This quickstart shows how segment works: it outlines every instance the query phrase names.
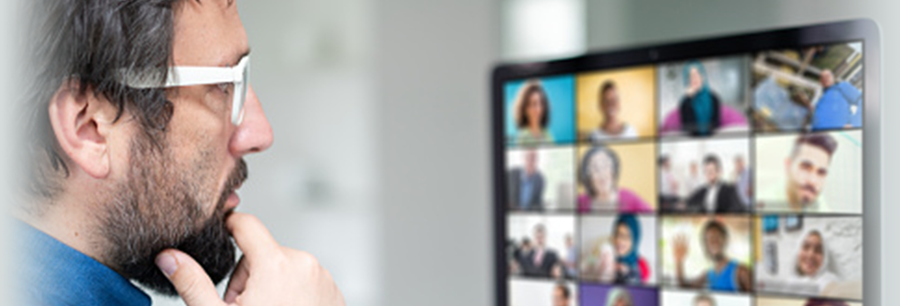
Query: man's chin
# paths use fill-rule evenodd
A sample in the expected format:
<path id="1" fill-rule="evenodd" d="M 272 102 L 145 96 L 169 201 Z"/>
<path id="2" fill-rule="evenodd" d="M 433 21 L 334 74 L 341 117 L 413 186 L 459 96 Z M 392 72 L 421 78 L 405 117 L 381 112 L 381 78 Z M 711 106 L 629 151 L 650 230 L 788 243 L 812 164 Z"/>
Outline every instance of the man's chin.
<path id="1" fill-rule="evenodd" d="M 214 217 L 198 232 L 186 238 L 172 248 L 182 251 L 194 259 L 203 268 L 214 284 L 218 284 L 226 278 L 236 264 L 236 248 L 224 225 L 222 218 Z M 177 291 L 171 283 L 155 265 L 155 257 L 167 247 L 162 248 L 132 265 L 126 265 L 123 274 L 147 288 L 166 296 L 177 296 Z"/>
<path id="2" fill-rule="evenodd" d="M 815 203 L 816 197 L 814 196 L 805 196 L 801 198 L 801 203 L 804 207 L 808 207 L 813 205 Z"/>

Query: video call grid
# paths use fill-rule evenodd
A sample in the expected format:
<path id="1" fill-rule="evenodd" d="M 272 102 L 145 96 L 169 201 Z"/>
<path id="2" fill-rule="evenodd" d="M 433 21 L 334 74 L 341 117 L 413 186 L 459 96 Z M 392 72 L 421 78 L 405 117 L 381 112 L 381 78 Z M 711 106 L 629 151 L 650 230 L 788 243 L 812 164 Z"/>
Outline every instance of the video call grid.
<path id="1" fill-rule="evenodd" d="M 757 129 L 758 125 L 752 122 L 753 118 L 749 118 L 751 122 L 749 131 L 741 133 L 728 133 L 705 138 L 675 137 L 664 136 L 657 134 L 647 137 L 639 136 L 633 139 L 611 142 L 607 143 L 612 146 L 633 144 L 656 143 L 656 157 L 661 156 L 662 144 L 669 142 L 677 142 L 681 141 L 688 142 L 700 139 L 746 139 L 748 143 L 747 157 L 750 162 L 749 169 L 756 169 L 756 136 L 796 135 L 802 133 L 798 131 L 765 131 Z M 581 240 L 581 225 L 582 215 L 616 216 L 620 213 L 596 211 L 588 212 L 578 212 L 575 208 L 566 210 L 560 210 L 556 212 L 568 213 L 577 221 L 573 234 L 577 245 Z M 557 147 L 571 148 L 574 156 L 573 161 L 577 164 L 580 156 L 578 148 L 583 145 L 590 145 L 594 143 L 581 137 L 576 137 L 576 140 L 569 143 L 556 143 L 539 145 L 539 148 Z M 684 214 L 666 212 L 659 210 L 661 203 L 657 203 L 655 211 L 640 214 L 658 216 L 656 229 L 658 239 L 662 239 L 662 226 L 659 226 L 665 216 L 680 216 Z M 767 215 L 807 215 L 806 212 L 797 213 L 779 212 L 756 212 L 751 209 L 747 212 L 739 213 L 755 220 Z M 653 285 L 641 285 L 650 288 L 661 288 L 665 287 L 659 275 L 662 270 L 662 257 L 657 257 L 655 277 L 659 280 Z M 758 252 L 756 243 L 750 243 L 751 265 L 757 265 L 756 256 Z M 758 238 L 752 237 L 759 232 L 756 228 L 758 222 L 750 222 L 750 240 L 754 241 Z M 861 128 L 845 128 L 841 129 L 830 129 L 821 131 L 844 131 L 861 130 Z M 573 282 L 583 285 L 591 282 L 580 279 L 580 275 Z M 508 150 L 520 149 L 527 146 L 510 146 Z M 860 216 L 862 214 L 844 214 L 839 213 L 831 215 L 838 216 L 843 215 Z M 827 214 L 818 213 L 810 215 L 817 217 L 826 217 Z M 576 109 L 573 124 L 577 126 L 578 118 Z M 659 115 L 659 101 L 655 101 L 656 111 Z M 659 182 L 660 173 L 656 171 L 655 182 Z M 572 181 L 577 181 L 578 171 L 572 171 L 576 178 Z M 757 293 L 754 289 L 747 294 L 753 296 Z M 508 215 L 513 216 L 520 213 L 510 211 Z M 657 247 L 657 253 L 664 253 L 664 251 Z M 658 78 L 655 86 L 659 87 Z M 578 261 L 583 259 L 579 254 Z M 578 168 L 576 164 L 573 168 Z M 577 191 L 577 187 L 572 187 Z M 515 275 L 510 278 L 515 279 Z"/>

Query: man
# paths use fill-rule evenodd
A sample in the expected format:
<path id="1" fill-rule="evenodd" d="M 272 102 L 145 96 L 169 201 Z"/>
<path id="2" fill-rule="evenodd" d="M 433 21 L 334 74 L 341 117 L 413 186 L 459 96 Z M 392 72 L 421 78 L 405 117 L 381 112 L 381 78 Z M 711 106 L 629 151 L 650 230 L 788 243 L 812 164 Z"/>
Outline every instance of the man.
<path id="1" fill-rule="evenodd" d="M 571 234 L 565 235 L 566 258 L 562 260 L 562 264 L 565 269 L 565 277 L 573 279 L 577 277 L 578 273 L 578 250 L 575 245 L 574 240 Z"/>
<path id="2" fill-rule="evenodd" d="M 599 107 L 603 120 L 599 127 L 590 134 L 590 141 L 596 144 L 599 144 L 609 140 L 624 139 L 632 139 L 638 137 L 637 130 L 629 124 L 623 120 L 620 98 L 616 84 L 610 80 L 606 80 L 600 87 L 598 95 Z"/>
<path id="3" fill-rule="evenodd" d="M 675 237 L 673 249 L 678 285 L 682 287 L 700 289 L 707 288 L 711 290 L 738 292 L 749 292 L 752 288 L 752 279 L 749 267 L 739 264 L 736 260 L 728 258 L 726 251 L 729 240 L 728 232 L 724 224 L 716 220 L 709 220 L 701 232 L 701 238 L 706 255 L 712 262 L 714 266 L 706 274 L 691 280 L 686 277 L 684 271 L 684 265 L 688 252 L 688 239 L 683 236 Z"/>
<path id="4" fill-rule="evenodd" d="M 697 190 L 701 188 L 705 185 L 705 180 L 701 177 L 698 164 L 696 161 L 692 161 L 689 166 L 689 176 L 685 185 L 686 189 L 686 194 L 690 195 Z"/>
<path id="5" fill-rule="evenodd" d="M 694 306 L 716 306 L 715 300 L 710 296 L 706 294 L 701 294 L 697 296 L 696 296 L 694 300 Z"/>
<path id="6" fill-rule="evenodd" d="M 561 264 L 560 258 L 555 250 L 546 247 L 546 227 L 542 224 L 537 224 L 534 228 L 534 245 L 531 251 L 524 255 L 520 264 L 525 276 L 557 279 L 562 277 Z"/>
<path id="7" fill-rule="evenodd" d="M 718 213 L 728 213 L 743 212 L 747 211 L 747 207 L 741 204 L 737 190 L 734 186 L 721 181 L 721 162 L 717 156 L 713 155 L 709 155 L 703 160 L 704 174 L 707 180 L 705 186 L 695 191 L 692 195 L 688 197 L 686 211 L 691 212 Z"/>
<path id="8" fill-rule="evenodd" d="M 743 156 L 739 155 L 735 157 L 735 168 L 734 181 L 736 184 L 739 198 L 744 206 L 749 207 L 751 204 L 752 190 L 752 175 L 751 170 L 747 167 Z"/>
<path id="9" fill-rule="evenodd" d="M 676 204 L 680 199 L 678 195 L 678 188 L 679 188 L 677 180 L 672 172 L 670 158 L 667 156 L 661 156 L 658 161 L 658 164 L 660 168 L 660 199 L 661 207 L 666 211 L 674 209 Z"/>
<path id="10" fill-rule="evenodd" d="M 234 0 L 31 0 L 34 8 L 32 39 L 31 86 L 23 99 L 29 112 L 24 118 L 30 142 L 23 147 L 31 156 L 27 186 L 28 200 L 16 211 L 22 256 L 17 273 L 23 305 L 150 305 L 150 298 L 130 281 L 165 295 L 180 295 L 187 305 L 344 305 L 343 297 L 329 274 L 312 255 L 280 246 L 260 221 L 252 216 L 233 211 L 240 201 L 235 192 L 248 175 L 243 156 L 268 149 L 273 139 L 271 128 L 246 77 L 249 50 L 248 41 Z M 231 275 L 224 297 L 219 297 L 214 285 Z M 244 255 L 237 263 L 232 237 Z"/>
<path id="11" fill-rule="evenodd" d="M 861 127 L 862 121 L 862 92 L 847 81 L 837 82 L 836 81 L 832 71 L 826 69 L 821 71 L 820 78 L 820 82 L 823 89 L 823 93 L 816 104 L 813 116 L 812 127 L 813 131 L 831 129 L 854 128 Z"/>
<path id="12" fill-rule="evenodd" d="M 524 168 L 514 168 L 508 172 L 508 181 L 509 185 L 508 192 L 511 209 L 522 210 L 543 210 L 543 197 L 545 181 L 543 175 L 538 169 L 538 154 L 535 149 L 528 149 L 524 154 Z"/>
<path id="13" fill-rule="evenodd" d="M 569 288 L 563 283 L 559 283 L 554 286 L 553 295 L 553 306 L 571 306 L 571 292 Z"/>
<path id="14" fill-rule="evenodd" d="M 773 187 L 758 195 L 757 207 L 769 211 L 814 212 L 832 212 L 825 199 L 821 196 L 828 176 L 831 161 L 838 148 L 836 140 L 830 135 L 826 133 L 813 133 L 798 136 L 784 164 L 786 182 L 784 186 Z"/>

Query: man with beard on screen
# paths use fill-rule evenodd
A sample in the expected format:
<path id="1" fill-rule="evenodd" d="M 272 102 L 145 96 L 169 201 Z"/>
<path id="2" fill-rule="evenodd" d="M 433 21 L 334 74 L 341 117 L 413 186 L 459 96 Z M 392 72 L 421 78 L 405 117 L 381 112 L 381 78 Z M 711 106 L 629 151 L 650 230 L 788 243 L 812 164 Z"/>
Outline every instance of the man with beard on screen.
<path id="1" fill-rule="evenodd" d="M 810 133 L 799 135 L 794 142 L 789 154 L 784 163 L 786 181 L 784 185 L 775 185 L 760 193 L 757 207 L 769 211 L 787 211 L 801 213 L 821 213 L 834 212 L 831 208 L 822 194 L 826 185 L 832 161 L 838 149 L 838 143 L 836 139 L 827 133 Z"/>
<path id="2" fill-rule="evenodd" d="M 29 86 L 22 99 L 27 145 L 22 146 L 29 158 L 29 178 L 25 185 L 27 199 L 16 211 L 22 258 L 17 269 L 21 305 L 150 305 L 151 299 L 130 281 L 165 295 L 179 295 L 189 305 L 344 305 L 343 297 L 330 275 L 312 255 L 280 246 L 257 218 L 233 211 L 240 201 L 236 193 L 249 174 L 243 156 L 268 149 L 273 141 L 272 131 L 256 95 L 248 83 L 249 45 L 234 0 L 29 0 L 33 13 L 29 21 Z M 214 285 L 231 275 L 224 297 L 219 296 Z M 244 254 L 237 262 L 235 242 Z"/>

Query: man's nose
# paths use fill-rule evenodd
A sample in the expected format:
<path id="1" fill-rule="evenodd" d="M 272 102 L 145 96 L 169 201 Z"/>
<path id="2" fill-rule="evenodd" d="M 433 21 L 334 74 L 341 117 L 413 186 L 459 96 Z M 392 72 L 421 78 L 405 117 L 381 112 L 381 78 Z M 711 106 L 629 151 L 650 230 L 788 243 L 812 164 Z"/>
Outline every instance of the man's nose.
<path id="1" fill-rule="evenodd" d="M 269 122 L 264 113 L 259 100 L 252 87 L 248 88 L 247 99 L 244 105 L 244 116 L 243 121 L 237 128 L 236 132 L 232 137 L 229 146 L 231 153 L 237 157 L 260 152 L 266 150 L 272 145 L 273 139 L 273 132 Z"/>

